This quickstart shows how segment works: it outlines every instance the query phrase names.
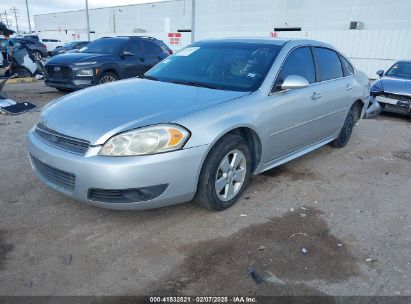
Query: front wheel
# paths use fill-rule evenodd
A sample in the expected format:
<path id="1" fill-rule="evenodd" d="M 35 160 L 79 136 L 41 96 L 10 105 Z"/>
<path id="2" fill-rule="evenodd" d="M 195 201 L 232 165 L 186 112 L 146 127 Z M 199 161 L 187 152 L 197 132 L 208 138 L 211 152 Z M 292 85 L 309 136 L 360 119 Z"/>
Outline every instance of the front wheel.
<path id="1" fill-rule="evenodd" d="M 332 142 L 332 145 L 337 148 L 342 148 L 346 146 L 351 136 L 353 130 L 354 124 L 354 113 L 352 109 L 348 112 L 348 113 L 342 129 L 341 130 L 338 137 Z"/>
<path id="2" fill-rule="evenodd" d="M 118 76 L 115 74 L 111 72 L 106 72 L 101 76 L 99 80 L 99 84 L 105 84 L 103 83 L 113 82 L 118 80 Z"/>
<path id="3" fill-rule="evenodd" d="M 248 184 L 251 168 L 251 155 L 247 144 L 241 136 L 228 134 L 218 142 L 214 146 L 207 157 L 200 174 L 197 192 L 195 200 L 198 204 L 208 209 L 219 211 L 226 209 L 235 204 Z"/>

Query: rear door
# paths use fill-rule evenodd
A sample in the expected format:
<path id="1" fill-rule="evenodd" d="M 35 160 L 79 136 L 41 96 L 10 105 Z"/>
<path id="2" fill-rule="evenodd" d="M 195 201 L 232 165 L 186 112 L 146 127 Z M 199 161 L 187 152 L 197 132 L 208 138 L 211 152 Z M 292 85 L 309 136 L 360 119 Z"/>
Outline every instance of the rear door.
<path id="1" fill-rule="evenodd" d="M 322 47 L 314 47 L 313 51 L 316 62 L 317 70 L 317 83 L 315 84 L 316 90 L 320 94 L 320 98 L 316 100 L 316 111 L 317 115 L 316 120 L 312 125 L 319 138 L 327 138 L 339 132 L 345 119 L 348 108 L 352 102 L 350 97 L 353 87 L 353 77 L 349 75 L 344 74 L 343 66 L 338 53 L 330 49 Z"/>
<path id="2" fill-rule="evenodd" d="M 145 68 L 145 72 L 154 66 L 162 60 L 168 56 L 160 47 L 160 46 L 155 43 L 155 42 L 147 40 L 143 40 L 141 41 L 143 50 L 142 61 L 144 62 Z"/>

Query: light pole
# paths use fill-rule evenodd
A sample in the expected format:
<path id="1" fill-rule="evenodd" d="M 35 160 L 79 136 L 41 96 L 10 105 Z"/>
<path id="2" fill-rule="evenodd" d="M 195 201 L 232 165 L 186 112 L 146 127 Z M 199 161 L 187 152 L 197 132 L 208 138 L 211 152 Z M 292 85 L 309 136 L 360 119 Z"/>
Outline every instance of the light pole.
<path id="1" fill-rule="evenodd" d="M 20 34 L 18 24 L 17 13 L 19 13 L 19 10 L 15 8 L 15 6 L 9 10 L 12 10 L 10 11 L 14 13 L 16 25 L 17 34 Z"/>
<path id="2" fill-rule="evenodd" d="M 88 0 L 85 0 L 86 4 L 86 12 L 87 28 L 87 33 L 88 41 L 90 41 L 90 31 L 89 16 L 88 4 Z"/>
<path id="3" fill-rule="evenodd" d="M 191 43 L 194 43 L 195 41 L 195 0 L 192 0 L 192 11 L 191 28 Z"/>
<path id="4" fill-rule="evenodd" d="M 24 1 L 26 2 L 27 15 L 29 28 L 29 32 L 31 35 L 32 31 L 31 26 L 30 15 L 29 11 L 28 0 Z"/>

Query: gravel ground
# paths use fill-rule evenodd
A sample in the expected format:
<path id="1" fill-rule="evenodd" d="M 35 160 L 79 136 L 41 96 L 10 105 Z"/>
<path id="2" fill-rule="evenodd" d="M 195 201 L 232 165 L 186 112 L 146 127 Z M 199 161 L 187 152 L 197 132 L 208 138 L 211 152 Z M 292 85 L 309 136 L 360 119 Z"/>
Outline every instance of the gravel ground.
<path id="1" fill-rule="evenodd" d="M 348 146 L 340 150 L 327 146 L 289 163 L 255 177 L 239 202 L 228 210 L 218 213 L 206 211 L 190 203 L 157 210 L 140 212 L 104 210 L 78 203 L 44 186 L 32 174 L 26 152 L 26 133 L 39 119 L 39 110 L 15 116 L 0 115 L 0 164 L 0 295 L 78 295 L 215 294 L 273 295 L 411 295 L 411 138 L 410 119 L 393 116 L 381 116 L 376 120 L 363 121 L 356 128 Z M 40 107 L 63 94 L 38 83 L 6 85 L 5 91 L 16 100 L 33 102 Z M 257 285 L 247 273 L 253 267 L 258 275 L 269 280 Z"/>

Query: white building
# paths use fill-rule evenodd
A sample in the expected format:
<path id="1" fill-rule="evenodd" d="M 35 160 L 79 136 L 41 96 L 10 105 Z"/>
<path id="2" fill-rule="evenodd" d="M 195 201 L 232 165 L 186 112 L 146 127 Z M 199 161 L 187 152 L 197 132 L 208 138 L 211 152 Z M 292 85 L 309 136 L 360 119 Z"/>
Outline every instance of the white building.
<path id="1" fill-rule="evenodd" d="M 301 37 L 315 39 L 331 43 L 347 55 L 357 67 L 367 72 L 370 77 L 375 77 L 375 70 L 386 69 L 397 59 L 411 58 L 411 0 L 209 0 L 195 0 L 195 40 L 218 37 L 251 36 L 268 37 L 272 35 L 282 37 Z M 154 36 L 170 43 L 168 33 L 181 32 L 182 37 L 176 45 L 170 45 L 174 50 L 189 44 L 192 36 L 187 30 L 191 30 L 191 8 L 192 0 L 174 0 L 162 2 L 97 9 L 90 10 L 90 27 L 93 38 L 112 35 L 137 34 Z M 40 35 L 55 35 L 66 40 L 86 38 L 86 25 L 84 11 L 78 11 L 34 16 L 37 31 L 41 31 Z"/>

